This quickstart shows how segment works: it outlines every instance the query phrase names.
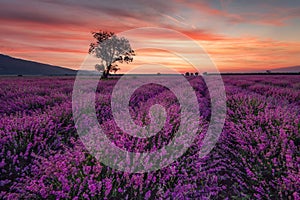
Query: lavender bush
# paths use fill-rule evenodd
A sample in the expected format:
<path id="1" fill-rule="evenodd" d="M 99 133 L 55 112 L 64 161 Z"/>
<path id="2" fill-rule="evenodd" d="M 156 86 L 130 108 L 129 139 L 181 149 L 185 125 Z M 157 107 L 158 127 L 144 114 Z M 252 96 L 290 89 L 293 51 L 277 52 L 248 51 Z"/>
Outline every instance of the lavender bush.
<path id="1" fill-rule="evenodd" d="M 206 133 L 211 115 L 210 95 L 204 81 L 199 77 L 188 77 L 188 81 L 194 89 L 199 103 L 199 116 L 197 137 L 185 153 L 170 165 L 159 170 L 146 173 L 132 173 L 117 171 L 98 162 L 87 150 L 77 134 L 72 112 L 72 94 L 74 78 L 1 78 L 0 83 L 0 150 L 0 199 L 151 199 L 300 199 L 299 189 L 300 137 L 300 76 L 268 76 L 223 76 L 227 97 L 227 112 L 225 125 L 217 144 L 207 156 L 199 158 L 199 151 L 203 145 L 202 141 Z M 136 138 L 121 131 L 114 121 L 110 106 L 112 90 L 118 79 L 104 80 L 98 87 L 95 101 L 97 118 L 107 137 L 118 147 L 133 152 L 154 151 L 169 143 L 181 122 L 179 117 L 180 106 L 173 93 L 166 88 L 156 85 L 147 85 L 137 90 L 131 98 L 129 106 L 131 116 L 138 125 L 150 124 L 149 107 L 157 102 L 166 108 L 167 117 L 164 128 L 156 135 L 146 139 Z M 150 159 L 144 163 L 151 163 Z"/>

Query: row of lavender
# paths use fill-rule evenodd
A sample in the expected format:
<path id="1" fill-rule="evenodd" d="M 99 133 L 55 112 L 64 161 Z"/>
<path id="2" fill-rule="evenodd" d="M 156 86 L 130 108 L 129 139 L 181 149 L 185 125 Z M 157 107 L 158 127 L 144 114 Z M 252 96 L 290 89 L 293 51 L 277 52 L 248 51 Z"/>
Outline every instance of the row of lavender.
<path id="1" fill-rule="evenodd" d="M 98 162 L 87 151 L 77 135 L 72 115 L 72 102 L 73 78 L 38 78 L 0 79 L 0 97 L 0 135 L 0 180 L 1 198 L 11 199 L 24 198 L 63 198 L 74 199 L 123 198 L 128 199 L 173 198 L 177 199 L 190 198 L 251 199 L 255 198 L 276 199 L 299 199 L 299 169 L 300 157 L 299 152 L 300 134 L 300 76 L 261 76 L 239 77 L 224 77 L 227 97 L 227 113 L 225 125 L 220 138 L 212 152 L 202 159 L 198 155 L 210 118 L 210 104 L 209 93 L 202 79 L 195 77 L 188 78 L 196 93 L 200 111 L 198 136 L 185 154 L 170 165 L 155 172 L 136 174 L 117 171 Z M 167 144 L 174 135 L 178 122 L 178 103 L 170 91 L 158 86 L 150 85 L 137 91 L 130 103 L 130 111 L 137 124 L 149 124 L 149 116 L 145 115 L 146 108 L 141 109 L 146 104 L 160 103 L 167 108 L 168 113 L 167 128 L 158 135 L 147 140 L 140 140 L 127 135 L 119 130 L 111 131 L 114 124 L 110 109 L 111 91 L 118 80 L 108 80 L 99 85 L 96 101 L 97 117 L 108 136 L 116 145 L 129 151 L 140 151 L 157 149 Z"/>

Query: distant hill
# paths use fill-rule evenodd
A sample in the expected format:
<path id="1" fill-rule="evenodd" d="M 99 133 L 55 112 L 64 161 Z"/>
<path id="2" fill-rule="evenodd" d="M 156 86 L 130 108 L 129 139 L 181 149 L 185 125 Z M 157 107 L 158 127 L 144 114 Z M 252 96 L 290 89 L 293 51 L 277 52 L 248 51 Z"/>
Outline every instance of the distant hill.
<path id="1" fill-rule="evenodd" d="M 0 54 L 0 75 L 43 75 L 47 76 L 54 75 L 76 75 L 77 71 L 57 66 L 50 65 L 31 61 L 15 58 L 6 55 Z"/>
<path id="2" fill-rule="evenodd" d="M 300 72 L 300 66 L 290 66 L 292 67 L 287 67 L 274 69 L 270 69 L 271 72 Z"/>

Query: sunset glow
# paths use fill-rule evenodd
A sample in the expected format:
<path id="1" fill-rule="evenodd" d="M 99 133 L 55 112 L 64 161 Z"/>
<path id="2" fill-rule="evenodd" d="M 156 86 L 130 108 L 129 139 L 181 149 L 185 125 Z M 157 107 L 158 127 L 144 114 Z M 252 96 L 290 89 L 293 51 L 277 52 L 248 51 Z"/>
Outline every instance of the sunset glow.
<path id="1" fill-rule="evenodd" d="M 156 27 L 172 29 L 182 33 L 195 40 L 204 48 L 221 72 L 236 71 L 253 71 L 300 65 L 300 20 L 300 1 L 282 1 L 278 0 L 258 1 L 235 1 L 231 0 L 191 1 L 176 0 L 168 1 L 91 1 L 67 1 L 3 0 L 0 6 L 0 28 L 1 39 L 0 52 L 11 56 L 74 69 L 78 69 L 86 56 L 89 45 L 93 40 L 91 31 L 104 30 L 120 33 L 131 29 L 143 27 Z M 170 52 L 152 49 L 138 50 L 134 62 L 128 65 L 124 65 L 119 73 L 123 73 L 131 68 L 144 62 L 157 61 L 182 73 L 195 70 L 188 64 Z M 166 37 L 158 33 L 154 33 L 150 36 L 158 39 L 152 42 L 161 42 L 163 48 Z M 168 38 L 168 45 L 179 39 L 179 38 Z M 190 49 L 187 53 L 197 57 L 197 53 Z M 156 73 L 158 70 L 149 70 L 149 73 Z M 181 46 L 186 48 L 184 40 Z M 143 39 L 148 37 L 144 34 Z"/>

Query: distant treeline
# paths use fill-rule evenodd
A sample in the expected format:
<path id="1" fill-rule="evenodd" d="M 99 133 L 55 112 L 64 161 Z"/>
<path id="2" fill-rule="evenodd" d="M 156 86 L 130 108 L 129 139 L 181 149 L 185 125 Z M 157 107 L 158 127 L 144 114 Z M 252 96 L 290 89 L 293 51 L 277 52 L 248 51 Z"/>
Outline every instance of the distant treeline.
<path id="1" fill-rule="evenodd" d="M 262 72 L 255 72 L 251 73 L 205 73 L 201 74 L 204 76 L 215 75 L 227 76 L 228 75 L 300 75 L 300 72 L 268 72 L 270 73 Z M 41 74 L 37 75 L 31 75 L 25 74 L 27 75 L 19 74 L 17 75 L 0 75 L 0 77 L 16 77 L 14 76 L 20 77 L 27 76 L 35 77 L 44 76 L 77 76 L 75 75 L 77 74 L 44 74 L 46 75 Z M 198 76 L 200 75 L 188 74 L 190 75 L 184 74 L 127 74 L 125 75 L 128 76 Z M 95 73 L 81 73 L 79 74 L 76 75 L 78 75 L 85 76 L 99 76 L 99 74 Z M 124 74 L 111 74 L 108 76 L 113 77 L 120 77 L 122 76 L 126 74 Z"/>

